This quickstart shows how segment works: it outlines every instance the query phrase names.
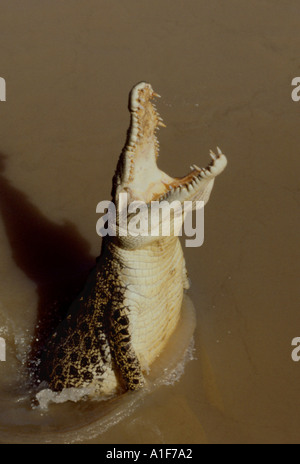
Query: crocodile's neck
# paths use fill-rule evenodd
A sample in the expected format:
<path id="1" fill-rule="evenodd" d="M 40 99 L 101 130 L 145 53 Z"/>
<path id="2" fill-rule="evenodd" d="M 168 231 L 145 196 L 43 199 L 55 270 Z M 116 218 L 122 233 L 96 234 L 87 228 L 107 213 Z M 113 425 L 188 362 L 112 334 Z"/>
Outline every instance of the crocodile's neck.
<path id="1" fill-rule="evenodd" d="M 132 345 L 144 370 L 151 365 L 160 352 L 178 323 L 183 295 L 183 289 L 188 287 L 182 248 L 179 239 L 175 237 L 164 237 L 144 247 L 134 250 L 125 249 L 108 240 L 104 247 L 108 247 L 111 255 L 118 263 L 118 281 L 127 286 L 123 305 L 130 307 L 129 317 L 131 340 Z"/>

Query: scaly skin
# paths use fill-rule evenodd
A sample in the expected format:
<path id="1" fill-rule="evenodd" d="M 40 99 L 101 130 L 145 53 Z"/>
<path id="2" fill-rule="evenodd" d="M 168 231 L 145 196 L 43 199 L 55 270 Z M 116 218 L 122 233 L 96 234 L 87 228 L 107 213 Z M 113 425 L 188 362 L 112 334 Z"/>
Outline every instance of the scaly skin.
<path id="1" fill-rule="evenodd" d="M 178 237 L 141 237 L 123 237 L 120 233 L 118 217 L 116 237 L 104 236 L 100 258 L 83 291 L 71 307 L 67 317 L 54 333 L 45 350 L 41 360 L 40 379 L 46 380 L 53 391 L 60 391 L 64 388 L 79 387 L 93 387 L 94 395 L 109 395 L 126 389 L 135 390 L 144 385 L 144 375 L 165 347 L 179 320 L 184 289 L 188 289 L 188 281 L 182 249 Z M 217 155 L 211 152 L 212 162 L 205 170 L 194 166 L 190 174 L 182 178 L 173 178 L 158 169 L 156 162 L 158 155 L 158 142 L 155 134 L 160 125 L 165 127 L 152 102 L 154 97 L 159 97 L 148 83 L 140 83 L 132 89 L 130 100 L 131 122 L 125 146 L 121 154 L 113 181 L 112 198 L 118 208 L 120 193 L 127 193 L 129 203 L 137 200 L 149 203 L 154 200 L 171 202 L 178 199 L 180 202 L 202 200 L 207 203 L 216 177 L 226 166 L 226 159 L 219 149 Z"/>

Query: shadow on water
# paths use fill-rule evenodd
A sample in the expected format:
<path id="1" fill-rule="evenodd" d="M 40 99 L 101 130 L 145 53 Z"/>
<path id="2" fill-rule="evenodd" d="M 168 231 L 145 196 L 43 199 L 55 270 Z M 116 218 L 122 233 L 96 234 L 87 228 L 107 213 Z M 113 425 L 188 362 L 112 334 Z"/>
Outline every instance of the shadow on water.
<path id="1" fill-rule="evenodd" d="M 89 272 L 95 264 L 95 258 L 89 253 L 89 244 L 79 233 L 75 226 L 67 220 L 61 225 L 51 222 L 28 198 L 25 194 L 13 186 L 4 176 L 6 155 L 0 154 L 0 210 L 8 239 L 12 250 L 12 256 L 15 263 L 26 275 L 30 279 L 36 283 L 38 296 L 37 324 L 29 362 L 32 366 L 41 348 L 53 330 L 64 317 L 70 304 L 82 288 Z"/>

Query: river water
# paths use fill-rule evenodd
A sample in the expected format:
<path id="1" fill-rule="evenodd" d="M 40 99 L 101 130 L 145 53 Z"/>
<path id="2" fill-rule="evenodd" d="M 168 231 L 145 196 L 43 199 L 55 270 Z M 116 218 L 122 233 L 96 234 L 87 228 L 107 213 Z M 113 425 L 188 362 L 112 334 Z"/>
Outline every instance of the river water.
<path id="1" fill-rule="evenodd" d="M 0 361 L 0 442 L 164 443 L 300 443 L 299 393 L 300 365 L 292 360 L 292 339 L 300 336 L 299 295 L 299 230 L 300 104 L 291 99 L 291 79 L 300 75 L 298 22 L 300 7 L 298 0 L 237 0 L 141 1 L 76 0 L 72 2 L 27 0 L 14 0 L 0 4 L 1 49 L 0 54 L 0 76 L 6 80 L 6 102 L 0 102 L 0 334 L 6 342 L 6 361 Z M 188 173 L 190 164 L 207 165 L 209 149 L 219 145 L 228 158 L 228 167 L 216 181 L 212 196 L 205 210 L 205 241 L 203 247 L 184 249 L 191 283 L 185 319 L 187 328 L 169 348 L 152 373 L 147 391 L 135 396 L 128 395 L 105 404 L 92 402 L 53 404 L 42 411 L 31 406 L 26 365 L 28 353 L 46 335 L 47 327 L 55 322 L 57 305 L 63 300 L 65 305 L 80 286 L 99 252 L 101 241 L 96 232 L 96 204 L 110 198 L 111 181 L 129 122 L 127 99 L 132 86 L 142 80 L 148 81 L 162 97 L 157 106 L 168 127 L 160 131 L 160 167 L 174 177 Z M 193 312 L 197 315 L 193 346 L 185 363 L 181 360 L 193 332 Z"/>

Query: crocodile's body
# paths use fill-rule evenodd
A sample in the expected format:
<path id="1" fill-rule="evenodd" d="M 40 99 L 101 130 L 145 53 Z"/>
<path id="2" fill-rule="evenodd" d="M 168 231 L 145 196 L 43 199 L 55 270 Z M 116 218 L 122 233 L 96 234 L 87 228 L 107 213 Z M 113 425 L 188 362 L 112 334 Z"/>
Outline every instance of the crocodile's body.
<path id="1" fill-rule="evenodd" d="M 104 237 L 100 258 L 83 291 L 73 304 L 67 317 L 52 336 L 41 362 L 41 380 L 46 379 L 52 391 L 60 391 L 64 388 L 94 386 L 96 394 L 111 394 L 123 389 L 137 389 L 144 383 L 144 376 L 155 359 L 162 351 L 179 320 L 184 289 L 189 288 L 182 249 L 178 237 L 122 237 L 118 232 L 116 237 Z M 156 95 L 149 84 L 141 83 L 132 90 L 130 103 L 131 123 L 126 144 L 121 155 L 114 178 L 112 195 L 114 203 L 118 206 L 120 193 L 127 193 L 130 201 L 141 200 L 149 204 L 151 200 L 181 201 L 208 200 L 215 176 L 223 170 L 227 159 L 219 151 L 217 155 L 212 154 L 213 160 L 205 171 L 195 167 L 189 175 L 181 179 L 171 178 L 157 168 L 158 144 L 155 134 L 157 127 L 163 124 L 151 101 Z"/>

